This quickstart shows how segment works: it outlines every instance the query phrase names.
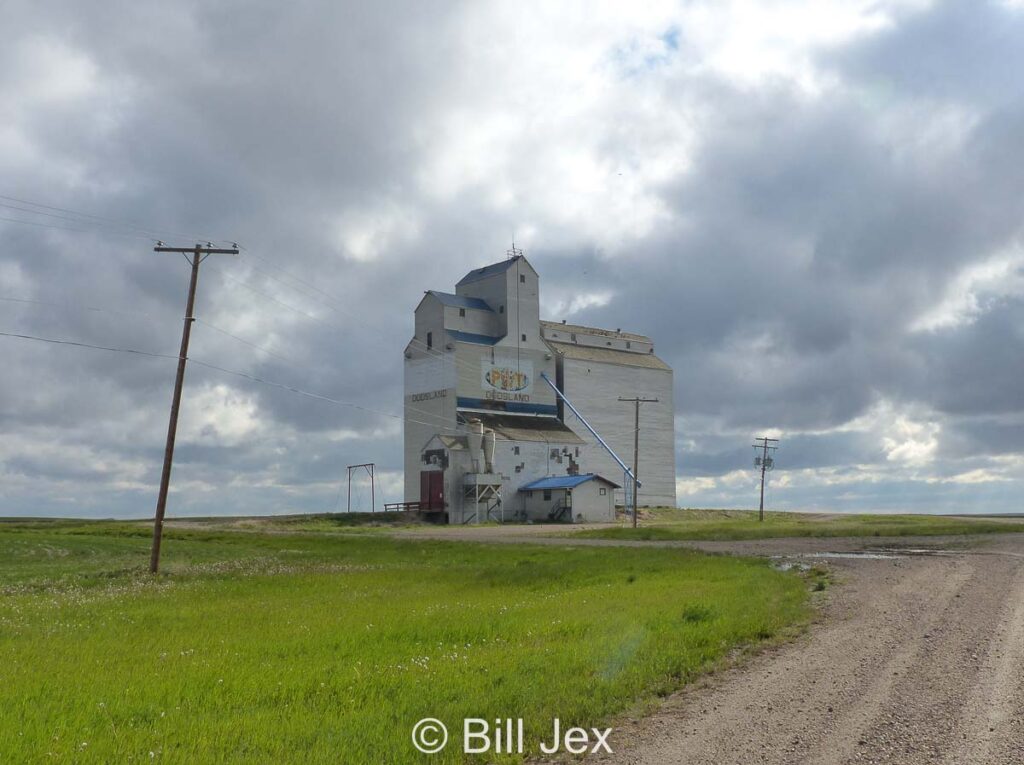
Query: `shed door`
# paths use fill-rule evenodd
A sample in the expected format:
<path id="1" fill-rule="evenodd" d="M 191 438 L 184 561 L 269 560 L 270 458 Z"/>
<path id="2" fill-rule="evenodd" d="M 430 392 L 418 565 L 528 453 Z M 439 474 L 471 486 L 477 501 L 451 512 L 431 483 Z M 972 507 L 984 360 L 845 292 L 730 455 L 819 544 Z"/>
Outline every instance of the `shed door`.
<path id="1" fill-rule="evenodd" d="M 444 472 L 435 470 L 433 471 L 421 471 L 421 483 L 420 500 L 421 504 L 425 509 L 432 510 L 444 510 L 443 483 Z"/>

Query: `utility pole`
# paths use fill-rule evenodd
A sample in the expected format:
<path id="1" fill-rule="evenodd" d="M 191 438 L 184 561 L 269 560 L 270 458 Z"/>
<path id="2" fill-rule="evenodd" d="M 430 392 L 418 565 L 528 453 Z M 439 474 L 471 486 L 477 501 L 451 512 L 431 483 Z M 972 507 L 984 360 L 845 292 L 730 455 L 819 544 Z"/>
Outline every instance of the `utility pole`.
<path id="1" fill-rule="evenodd" d="M 632 501 L 632 524 L 633 528 L 637 528 L 638 508 L 638 469 L 639 447 L 639 414 L 640 404 L 645 403 L 653 403 L 658 402 L 658 398 L 626 397 L 618 397 L 619 402 L 633 402 L 635 407 L 634 430 L 634 458 L 633 462 Z"/>
<path id="2" fill-rule="evenodd" d="M 347 512 L 351 513 L 351 501 L 352 475 L 353 471 L 363 469 L 368 473 L 370 479 L 371 497 L 371 513 L 375 512 L 375 463 L 365 463 L 363 464 L 353 465 L 347 466 L 348 480 L 348 495 Z"/>
<path id="3" fill-rule="evenodd" d="M 169 486 L 178 418 L 191 330 L 194 319 L 194 304 L 200 263 L 211 254 L 238 254 L 237 246 L 230 248 L 213 248 L 209 242 L 205 248 L 197 243 L 194 247 L 182 248 L 164 246 L 162 242 L 158 242 L 154 252 L 182 253 L 191 266 L 191 275 L 170 415 L 163 466 L 154 522 L 154 528 L 150 567 L 150 573 L 158 573 L 162 532 Z"/>
<path id="4" fill-rule="evenodd" d="M 761 450 L 761 455 L 755 458 L 755 466 L 761 469 L 760 497 L 759 514 L 759 521 L 764 522 L 764 497 L 765 477 L 766 471 L 774 468 L 774 457 L 769 457 L 768 452 L 776 450 L 778 446 L 771 446 L 769 442 L 777 444 L 779 440 L 766 437 L 756 437 L 753 448 Z"/>

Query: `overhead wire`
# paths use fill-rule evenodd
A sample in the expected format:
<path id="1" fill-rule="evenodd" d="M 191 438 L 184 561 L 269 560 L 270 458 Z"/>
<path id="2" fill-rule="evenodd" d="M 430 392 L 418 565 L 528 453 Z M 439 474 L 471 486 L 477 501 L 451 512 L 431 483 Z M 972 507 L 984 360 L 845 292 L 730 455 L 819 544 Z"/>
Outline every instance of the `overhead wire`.
<path id="1" fill-rule="evenodd" d="M 52 205 L 9 195 L 0 194 L 0 200 L 30 206 L 26 208 L 0 202 L 0 206 L 32 214 L 52 217 L 77 224 L 107 227 L 112 225 L 139 233 L 122 235 L 155 240 L 163 236 L 181 236 L 225 243 L 231 240 L 198 236 L 156 227 L 147 227 L 140 224 L 85 212 L 71 208 Z M 307 280 L 282 268 L 275 262 L 244 247 L 240 247 L 246 254 L 265 263 L 285 276 L 331 301 L 326 306 L 384 335 L 382 331 L 357 315 L 343 309 L 334 296 Z M 330 325 L 320 318 L 277 299 L 239 280 L 235 280 L 243 286 L 270 300 L 311 319 Z M 1 220 L 63 230 L 86 232 L 91 230 L 26 220 L 0 217 Z M 423 341 L 413 338 L 409 345 L 419 346 L 425 352 L 438 358 L 446 358 L 446 353 L 427 346 Z M 296 291 L 295 284 L 290 284 L 254 266 L 250 266 L 254 270 Z M 475 372 L 475 366 L 453 357 L 455 365 Z"/>
<path id="2" fill-rule="evenodd" d="M 0 336 L 30 340 L 59 345 L 70 346 L 146 356 L 150 357 L 170 359 L 179 359 L 178 355 L 164 354 L 134 349 L 100 345 L 81 342 L 49 338 L 29 334 L 0 331 Z"/>
<path id="3" fill-rule="evenodd" d="M 85 224 L 109 224 L 147 234 L 154 234 L 158 236 L 148 236 L 144 238 L 157 239 L 170 236 L 187 238 L 215 242 L 226 243 L 230 240 L 199 236 L 166 229 L 159 227 L 147 227 L 140 224 L 85 212 L 66 207 L 55 206 L 18 197 L 0 194 L 0 199 L 40 209 L 25 211 L 33 214 L 48 215 L 44 210 L 54 211 L 60 213 L 65 213 L 77 217 L 68 219 Z M 11 206 L 0 201 L 0 206 L 11 207 Z"/>
<path id="4" fill-rule="evenodd" d="M 113 314 L 140 317 L 153 318 L 151 314 L 135 311 L 126 311 L 114 309 L 64 303 L 53 301 L 48 301 L 36 299 L 11 297 L 12 296 L 0 296 L 0 301 L 22 304 L 46 306 L 51 307 L 70 308 L 83 311 Z"/>
<path id="5" fill-rule="evenodd" d="M 138 233 L 122 235 L 155 240 L 158 236 L 184 236 L 212 241 L 225 242 L 229 240 L 195 236 L 156 227 L 145 227 L 136 223 L 97 215 L 70 208 L 42 203 L 20 197 L 0 194 L 0 207 L 29 214 L 50 217 L 66 223 L 108 229 L 113 226 Z M 328 300 L 317 299 L 318 303 L 369 327 L 383 336 L 384 332 L 378 327 L 341 307 L 334 296 L 307 280 L 282 268 L 273 261 L 243 247 L 246 254 L 267 264 L 294 282 L 289 283 L 255 266 L 249 266 L 252 270 L 293 290 L 301 292 L 294 284 L 299 284 Z M 343 331 L 347 329 L 294 306 L 227 274 L 222 274 L 227 278 L 273 302 L 311 320 Z M 415 337 L 410 341 L 409 346 L 419 347 L 427 354 L 446 362 L 450 360 L 455 367 L 476 373 L 476 366 L 442 350 L 435 349 Z M 78 228 L 37 221 L 0 217 L 1 220 L 62 230 L 89 232 L 90 228 Z M 263 352 L 285 359 L 281 355 L 215 326 L 208 322 L 203 322 L 212 329 Z M 438 415 L 413 407 L 407 407 L 426 416 L 446 419 Z"/>
<path id="6" fill-rule="evenodd" d="M 82 233 L 98 233 L 93 229 L 64 226 L 54 224 L 40 221 L 34 221 L 0 216 L 0 221 L 23 224 L 28 225 L 56 230 L 67 231 Z M 135 238 L 139 238 L 154 241 L 153 237 L 144 236 L 136 234 L 131 234 L 124 232 L 107 232 L 108 235 Z"/>
<path id="7" fill-rule="evenodd" d="M 203 240 L 225 242 L 229 240 L 193 236 L 159 228 L 146 228 L 136 224 L 80 211 L 69 208 L 46 204 L 8 195 L 0 194 L 0 207 L 18 212 L 55 219 L 59 222 L 25 220 L 0 216 L 0 220 L 45 228 L 83 233 L 90 233 L 98 229 L 108 233 L 115 233 L 119 235 L 156 241 L 163 236 L 185 236 Z M 222 274 L 227 278 L 273 302 L 311 320 L 347 332 L 347 328 L 334 324 L 278 299 L 228 274 Z M 197 317 L 197 322 L 264 353 L 294 364 L 295 361 L 265 347 L 247 340 Z M 444 416 L 406 404 L 406 409 L 424 417 L 437 419 L 436 424 L 409 419 L 434 428 L 449 421 Z M 64 306 L 55 302 L 17 298 L 4 298 L 9 302 L 43 305 Z M 85 310 L 113 313 L 128 313 L 86 306 Z M 115 347 L 96 346 L 104 350 L 134 352 L 129 349 L 119 349 Z M 127 229 L 134 233 L 120 231 L 110 231 L 111 227 Z M 288 274 L 295 281 L 304 282 L 300 277 Z M 89 344 L 76 343 L 81 347 L 93 347 Z M 315 286 L 305 282 L 307 286 L 317 291 Z M 269 279 L 275 277 L 261 270 Z M 69 341 L 59 341 L 63 344 L 76 344 Z M 334 309 L 351 316 L 334 305 Z M 294 285 L 280 282 L 294 289 Z M 138 351 L 144 356 L 149 352 Z M 324 296 L 329 294 L 319 290 Z M 19 204 L 7 204 L 12 201 Z M 12 336 L 22 336 L 6 333 Z"/>
<path id="8" fill-rule="evenodd" d="M 152 314 L 138 311 L 127 311 L 123 310 L 34 299 L 0 296 L 0 302 L 10 302 L 20 304 L 36 305 L 93 312 L 123 316 L 155 318 Z M 245 339 L 199 317 L 194 317 L 195 321 L 217 332 L 255 349 L 284 361 L 295 364 L 299 362 L 251 341 Z"/>
<path id="9" fill-rule="evenodd" d="M 410 421 L 434 428 L 436 424 L 404 417 L 404 416 L 309 391 L 290 385 L 266 379 L 259 376 L 220 366 L 188 355 L 187 360 L 193 364 L 233 376 L 246 379 L 263 385 L 289 391 L 302 396 L 395 419 Z M 166 359 L 180 360 L 181 356 L 147 351 L 138 349 L 104 345 L 46 337 L 31 334 L 0 331 L 0 336 L 34 341 L 63 346 L 72 346 L 81 348 L 114 352 Z M 455 433 L 460 432 L 453 430 L 449 432 Z"/>
<path id="10" fill-rule="evenodd" d="M 221 328 L 199 317 L 194 317 L 196 322 L 252 348 L 273 357 L 286 362 L 294 364 L 300 363 L 286 356 L 260 345 L 252 342 Z"/>
<path id="11" fill-rule="evenodd" d="M 117 315 L 138 316 L 149 318 L 155 318 L 150 314 L 87 306 L 25 298 L 17 298 L 6 296 L 0 296 L 0 301 L 43 306 L 66 308 Z M 195 321 L 237 341 L 294 365 L 300 364 L 296 360 L 288 358 L 269 349 L 247 340 L 198 317 L 194 317 Z M 436 418 L 441 424 L 449 421 L 440 415 L 406 404 L 409 411 L 415 412 L 425 417 Z M 437 425 L 424 422 L 420 424 L 429 424 L 432 428 Z"/>

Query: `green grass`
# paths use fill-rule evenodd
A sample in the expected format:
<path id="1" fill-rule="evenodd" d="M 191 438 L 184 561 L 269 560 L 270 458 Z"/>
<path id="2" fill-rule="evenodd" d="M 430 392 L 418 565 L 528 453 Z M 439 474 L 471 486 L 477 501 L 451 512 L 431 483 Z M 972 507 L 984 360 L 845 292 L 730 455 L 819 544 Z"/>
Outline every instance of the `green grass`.
<path id="1" fill-rule="evenodd" d="M 569 725 L 595 726 L 677 688 L 744 646 L 780 639 L 808 619 L 811 579 L 774 570 L 765 561 L 706 556 L 680 550 L 487 546 L 355 536 L 167 530 L 164 572 L 157 580 L 145 574 L 149 531 L 134 523 L 0 523 L 0 761 L 4 762 L 349 763 L 461 762 L 460 721 L 465 717 L 524 717 L 529 741 L 537 741 L 556 715 Z M 413 723 L 428 715 L 449 723 L 454 738 L 443 754 L 417 755 L 409 739 Z"/>
<path id="2" fill-rule="evenodd" d="M 274 531 L 301 531 L 349 533 L 383 531 L 425 525 L 416 512 L 404 511 L 380 511 L 374 513 L 352 512 L 262 516 L 221 516 L 180 519 L 188 522 L 190 526 L 216 529 Z"/>
<path id="3" fill-rule="evenodd" d="M 856 514 L 826 517 L 810 514 L 771 512 L 765 514 L 765 522 L 759 522 L 757 512 L 736 510 L 690 510 L 656 509 L 648 512 L 636 530 L 626 523 L 573 533 L 583 538 L 638 540 L 737 540 L 786 537 L 837 537 L 844 536 L 865 537 L 976 534 L 1024 531 L 1024 522 L 962 518 L 928 515 L 878 515 Z"/>

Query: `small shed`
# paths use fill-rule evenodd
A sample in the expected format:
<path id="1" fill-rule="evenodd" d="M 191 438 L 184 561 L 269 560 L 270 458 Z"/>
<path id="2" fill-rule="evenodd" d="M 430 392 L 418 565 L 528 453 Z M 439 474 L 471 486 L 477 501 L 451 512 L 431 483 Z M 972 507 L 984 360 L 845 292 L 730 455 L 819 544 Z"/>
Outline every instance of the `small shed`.
<path id="1" fill-rule="evenodd" d="M 576 475 L 550 476 L 522 485 L 518 492 L 522 512 L 529 520 L 553 522 L 612 522 L 615 518 L 614 491 L 619 485 L 597 474 L 589 473 Z"/>

